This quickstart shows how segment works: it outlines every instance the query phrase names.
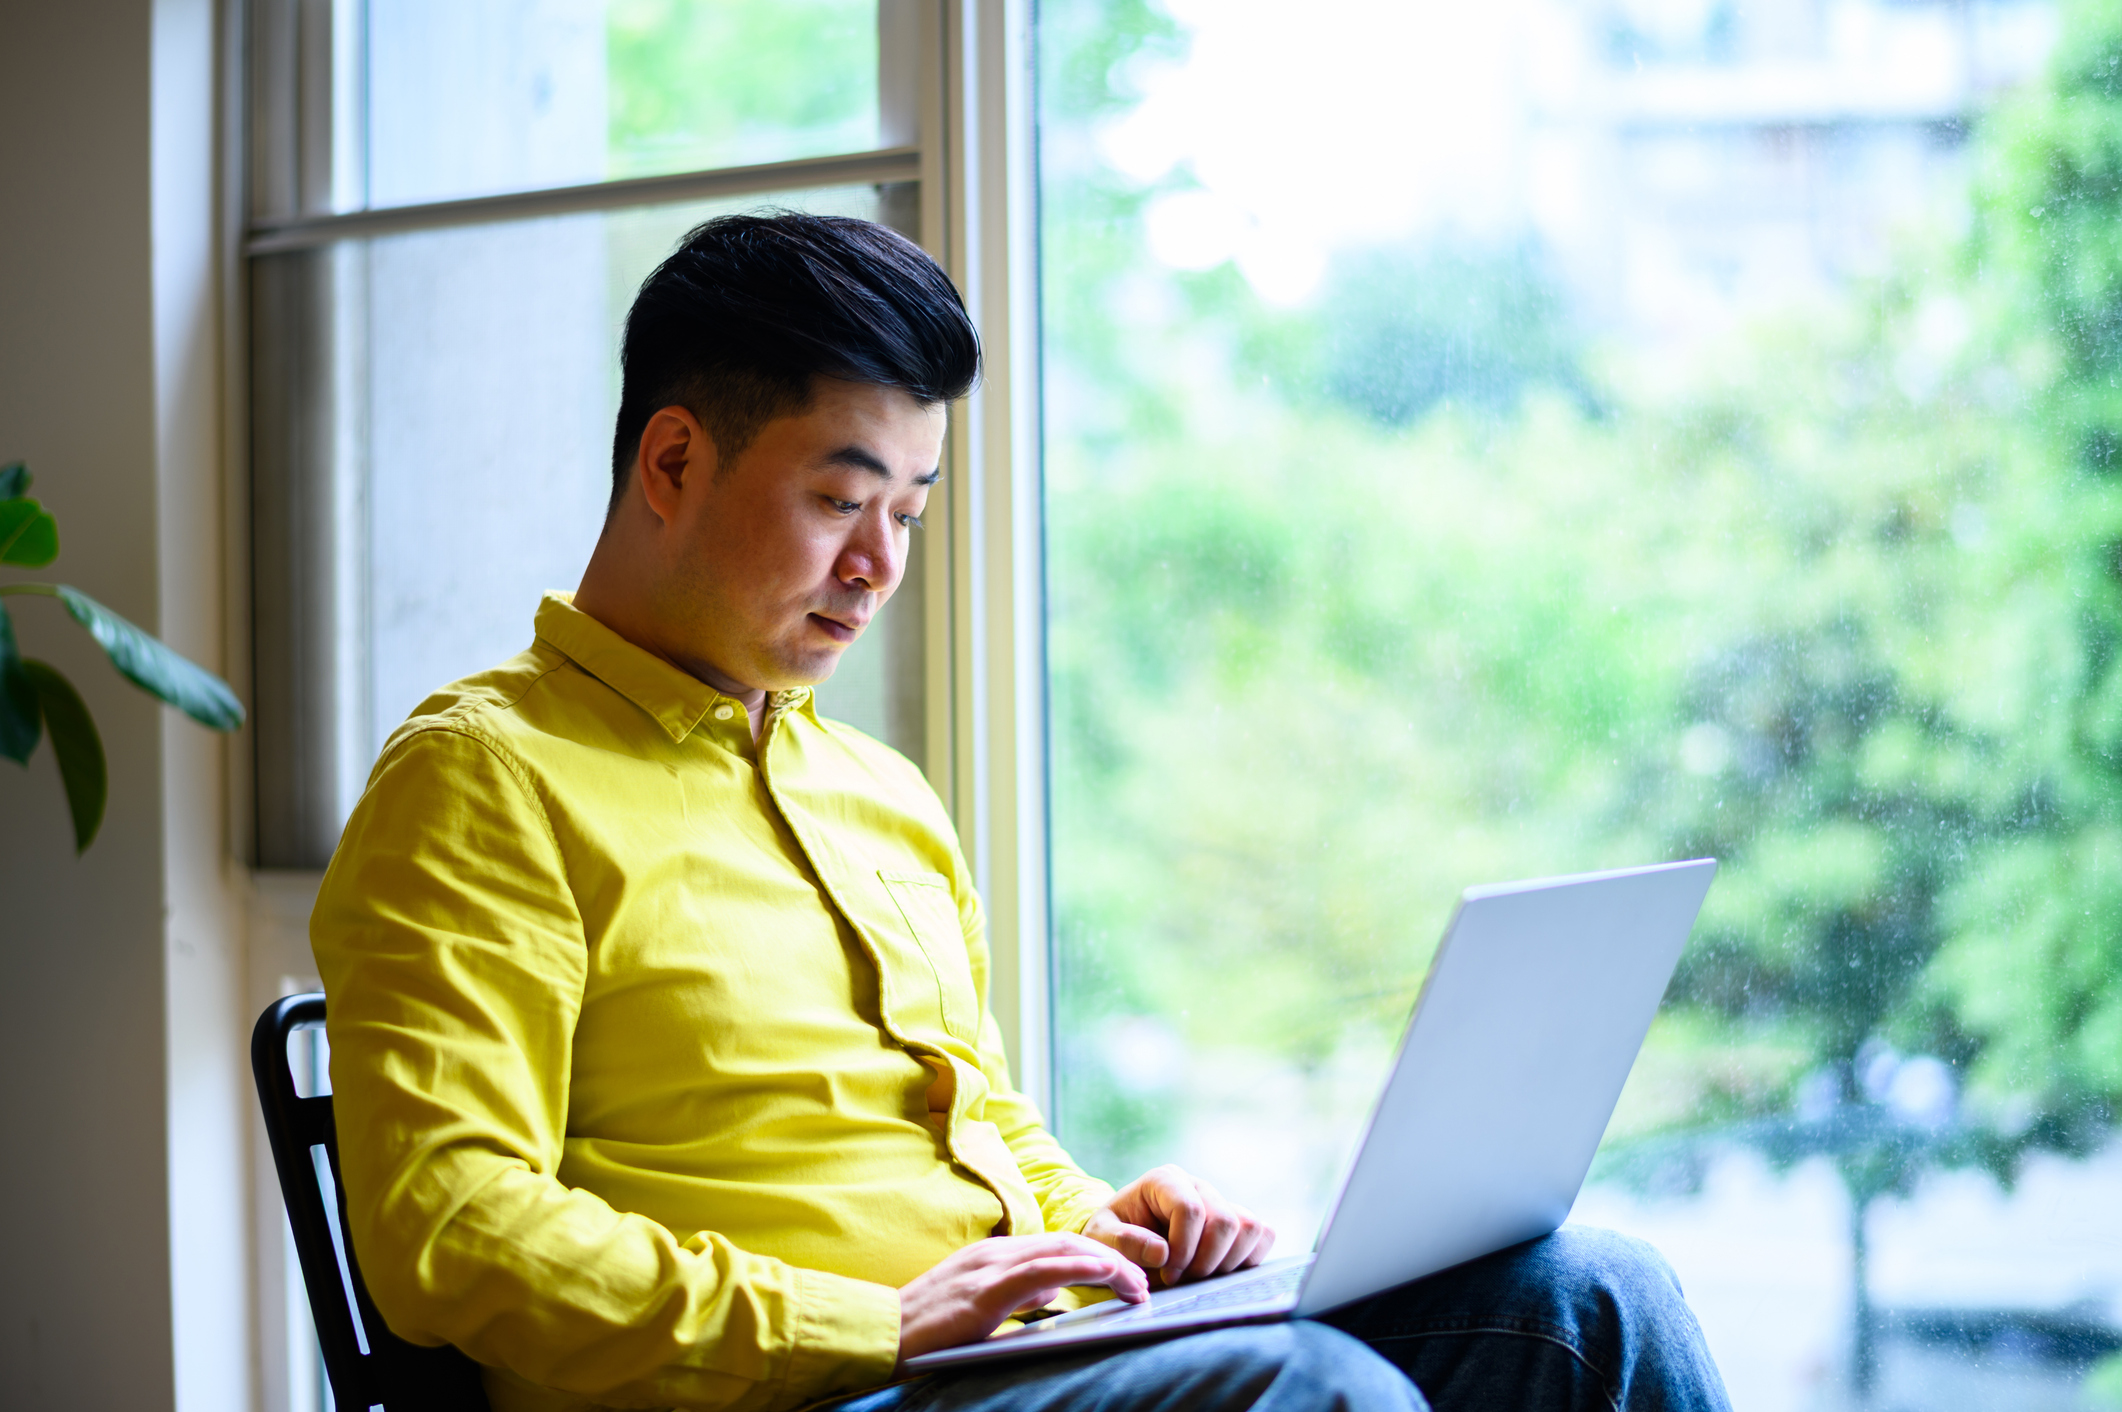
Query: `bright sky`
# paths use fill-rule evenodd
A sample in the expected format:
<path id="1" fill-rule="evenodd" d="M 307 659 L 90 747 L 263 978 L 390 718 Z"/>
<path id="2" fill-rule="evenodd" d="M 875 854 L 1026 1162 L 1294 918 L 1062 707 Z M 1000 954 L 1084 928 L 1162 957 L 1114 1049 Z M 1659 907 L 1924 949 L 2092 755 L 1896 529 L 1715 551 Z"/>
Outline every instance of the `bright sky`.
<path id="1" fill-rule="evenodd" d="M 1146 95 L 1137 108 L 1099 134 L 1105 160 L 1144 183 L 1190 172 L 1200 188 L 1161 198 L 1146 215 L 1152 252 L 1169 267 L 1202 270 L 1232 259 L 1264 299 L 1289 306 L 1306 301 L 1338 247 L 1389 242 L 1444 227 L 1478 238 L 1535 230 L 1558 255 L 1585 254 L 1581 278 L 1605 281 L 1648 326 L 1717 324 L 1740 297 L 1772 304 L 1879 259 L 1895 223 L 1927 218 L 1959 177 L 1883 127 L 1861 143 L 1809 149 L 1815 168 L 1801 173 L 1774 149 L 1733 147 L 1720 133 L 1865 115 L 1905 124 L 1955 112 L 2039 68 L 2054 29 L 2047 3 L 1978 6 L 1979 24 L 1949 5 L 1829 0 L 1822 9 L 1769 5 L 1749 11 L 1748 58 L 1726 70 L 1700 63 L 1712 0 L 1376 0 L 1164 0 L 1193 38 L 1188 58 L 1131 75 Z M 1617 225 L 1610 144 L 1615 102 L 1641 102 L 1675 133 L 1697 123 L 1701 140 L 1631 149 L 1635 208 Z M 1640 79 L 1595 50 L 1617 17 L 1641 37 Z M 1833 250 L 1798 232 L 1819 199 L 1843 202 Z M 1732 180 L 1751 182 L 1747 210 L 1729 209 Z"/>
<path id="2" fill-rule="evenodd" d="M 1143 104 L 1100 136 L 1102 152 L 1123 173 L 1146 182 L 1188 166 L 1205 189 L 1165 198 L 1149 211 L 1148 230 L 1154 252 L 1171 267 L 1201 270 L 1232 258 L 1264 298 L 1298 304 L 1316 288 L 1331 250 L 1445 224 L 1488 232 L 1518 224 L 1528 87 L 1552 96 L 1583 72 L 1574 44 L 1577 26 L 1536 0 L 1499 0 L 1475 6 L 1457 0 L 1317 0 L 1298 8 L 1279 0 L 1169 0 L 1168 9 L 1194 36 L 1187 63 L 1145 70 Z"/>

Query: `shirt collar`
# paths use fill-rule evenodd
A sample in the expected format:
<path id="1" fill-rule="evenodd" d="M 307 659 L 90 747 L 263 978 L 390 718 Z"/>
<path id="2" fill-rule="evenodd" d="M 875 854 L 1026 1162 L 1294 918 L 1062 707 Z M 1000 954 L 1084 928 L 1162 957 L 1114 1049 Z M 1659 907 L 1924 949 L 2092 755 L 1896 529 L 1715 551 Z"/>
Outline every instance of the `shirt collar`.
<path id="1" fill-rule="evenodd" d="M 544 594 L 534 618 L 535 634 L 590 674 L 649 714 L 675 742 L 682 742 L 718 700 L 732 700 L 705 683 L 624 638 L 572 604 L 572 593 L 549 591 Z"/>
<path id="2" fill-rule="evenodd" d="M 797 711 L 808 717 L 813 724 L 822 724 L 817 717 L 815 691 L 810 687 L 800 687 L 769 694 L 769 708 L 787 711 Z"/>

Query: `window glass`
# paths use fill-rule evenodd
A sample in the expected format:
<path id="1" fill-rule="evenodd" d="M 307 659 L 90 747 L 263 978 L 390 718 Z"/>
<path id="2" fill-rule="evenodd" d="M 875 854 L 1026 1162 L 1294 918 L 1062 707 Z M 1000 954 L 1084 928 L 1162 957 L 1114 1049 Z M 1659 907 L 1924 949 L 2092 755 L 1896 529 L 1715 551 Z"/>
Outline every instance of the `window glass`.
<path id="1" fill-rule="evenodd" d="M 418 0 L 366 0 L 365 57 L 367 203 L 385 206 L 873 149 L 879 142 L 876 0 L 454 0 L 445 6 Z"/>
<path id="2" fill-rule="evenodd" d="M 1712 853 L 1726 861 L 1575 1216 L 1648 1236 L 1678 1266 L 1741 1408 L 2066 1406 L 2122 1386 L 2122 1154 L 2109 1135 L 2122 1090 L 2122 588 L 2121 402 L 2122 280 L 2114 263 L 2122 17 L 2036 1 L 1317 3 L 1298 21 L 1266 0 L 1045 0 L 1038 14 L 1057 1123 L 1072 1152 L 1110 1179 L 1176 1159 L 1275 1221 L 1285 1254 L 1307 1246 L 1457 893 L 1471 884 Z"/>

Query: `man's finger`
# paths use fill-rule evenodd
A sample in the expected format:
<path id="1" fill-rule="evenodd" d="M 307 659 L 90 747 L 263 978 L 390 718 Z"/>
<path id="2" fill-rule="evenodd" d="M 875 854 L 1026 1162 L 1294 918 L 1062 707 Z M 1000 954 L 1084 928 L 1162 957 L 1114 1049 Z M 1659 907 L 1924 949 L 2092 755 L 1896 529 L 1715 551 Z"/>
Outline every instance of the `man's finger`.
<path id="1" fill-rule="evenodd" d="M 1111 1211 L 1099 1211 L 1085 1227 L 1085 1235 L 1115 1250 L 1145 1270 L 1159 1270 L 1167 1263 L 1169 1252 L 1165 1240 L 1153 1231 L 1125 1221 Z"/>
<path id="2" fill-rule="evenodd" d="M 1242 1207 L 1233 1207 L 1233 1211 L 1239 1222 L 1238 1236 L 1215 1272 L 1221 1274 L 1259 1263 L 1272 1243 L 1273 1233 L 1257 1217 Z"/>
<path id="3" fill-rule="evenodd" d="M 1252 1247 L 1259 1223 L 1252 1213 L 1228 1199 L 1208 1181 L 1196 1178 L 1195 1183 L 1208 1209 L 1208 1230 L 1204 1236 L 1204 1248 L 1193 1263 L 1194 1274 L 1203 1278 L 1226 1273 L 1239 1267 Z"/>
<path id="4" fill-rule="evenodd" d="M 1115 1248 L 1144 1270 L 1159 1270 L 1166 1266 L 1171 1256 L 1166 1239 L 1143 1227 L 1122 1223 Z"/>
<path id="5" fill-rule="evenodd" d="M 1132 1269 L 1140 1263 L 1130 1253 L 1111 1241 L 1099 1240 L 1086 1235 L 1069 1235 L 1064 1238 L 1069 1243 L 1065 1249 L 1038 1253 L 1057 1255 L 1078 1255 L 1094 1258 L 1109 1259 L 1116 1254 L 1124 1257 L 1129 1263 L 1124 1268 Z M 1122 1223 L 1115 1223 L 1119 1228 L 1140 1230 Z M 1152 1233 L 1151 1239 L 1156 1239 Z"/>
<path id="6" fill-rule="evenodd" d="M 1072 1285 L 1100 1285 L 1111 1289 L 1118 1297 L 1135 1303 L 1147 1298 L 1147 1283 L 1141 1271 L 1109 1251 L 1095 1257 L 1082 1255 L 1052 1256 L 1027 1261 L 1000 1272 L 985 1289 L 983 1301 L 1003 1315 L 1024 1307 L 1034 1295 Z"/>
<path id="7" fill-rule="evenodd" d="M 1167 1284 L 1175 1284 L 1193 1261 L 1203 1228 L 1206 1214 L 1200 1197 L 1190 1181 L 1159 1182 L 1152 1192 L 1152 1199 L 1160 1209 L 1166 1229 L 1167 1258 L 1161 1267 Z"/>
<path id="8" fill-rule="evenodd" d="M 1025 1314 L 1049 1307 L 1060 1294 L 1062 1286 L 1054 1286 L 1040 1289 L 1025 1297 L 1008 1312 L 1011 1317 Z"/>
<path id="9" fill-rule="evenodd" d="M 955 1258 L 981 1266 L 1012 1266 L 1040 1258 L 1062 1256 L 1105 1258 L 1112 1253 L 1109 1245 L 1084 1235 L 1069 1233 L 1048 1233 L 1034 1236 L 988 1238 L 964 1248 Z"/>
<path id="10" fill-rule="evenodd" d="M 1053 1233 L 1044 1236 L 994 1239 L 980 1243 L 990 1249 L 993 1258 L 983 1263 L 1011 1268 L 1026 1266 L 1042 1260 L 1065 1259 L 1083 1260 L 1103 1264 L 1115 1264 L 1118 1252 L 1111 1244 L 1080 1234 Z"/>
<path id="11" fill-rule="evenodd" d="M 1258 1233 L 1254 1247 L 1248 1258 L 1247 1263 L 1257 1265 L 1270 1257 L 1275 1249 L 1277 1238 L 1277 1231 L 1265 1221 L 1260 1221 L 1258 1227 Z"/>
<path id="12" fill-rule="evenodd" d="M 1219 1272 L 1221 1265 L 1240 1235 L 1240 1222 L 1227 1207 L 1205 1203 L 1202 1229 L 1193 1260 L 1186 1266 L 1186 1272 L 1196 1278 L 1204 1278 Z"/>

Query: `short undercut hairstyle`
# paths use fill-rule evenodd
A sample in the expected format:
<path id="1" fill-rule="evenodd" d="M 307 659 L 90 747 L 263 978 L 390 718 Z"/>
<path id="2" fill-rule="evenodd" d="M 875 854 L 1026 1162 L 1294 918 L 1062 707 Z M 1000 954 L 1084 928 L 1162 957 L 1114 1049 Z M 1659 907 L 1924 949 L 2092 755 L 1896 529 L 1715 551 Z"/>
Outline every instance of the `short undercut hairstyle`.
<path id="1" fill-rule="evenodd" d="M 767 421 L 804 410 L 818 376 L 899 388 L 927 406 L 963 397 L 979 376 L 979 340 L 958 292 L 942 269 L 914 243 L 889 228 L 859 219 L 778 212 L 717 217 L 697 227 L 643 283 L 627 317 L 622 346 L 622 392 L 613 448 L 613 508 L 622 496 L 646 426 L 656 411 L 675 404 L 690 410 L 710 436 L 723 466 L 741 455 Z"/>

